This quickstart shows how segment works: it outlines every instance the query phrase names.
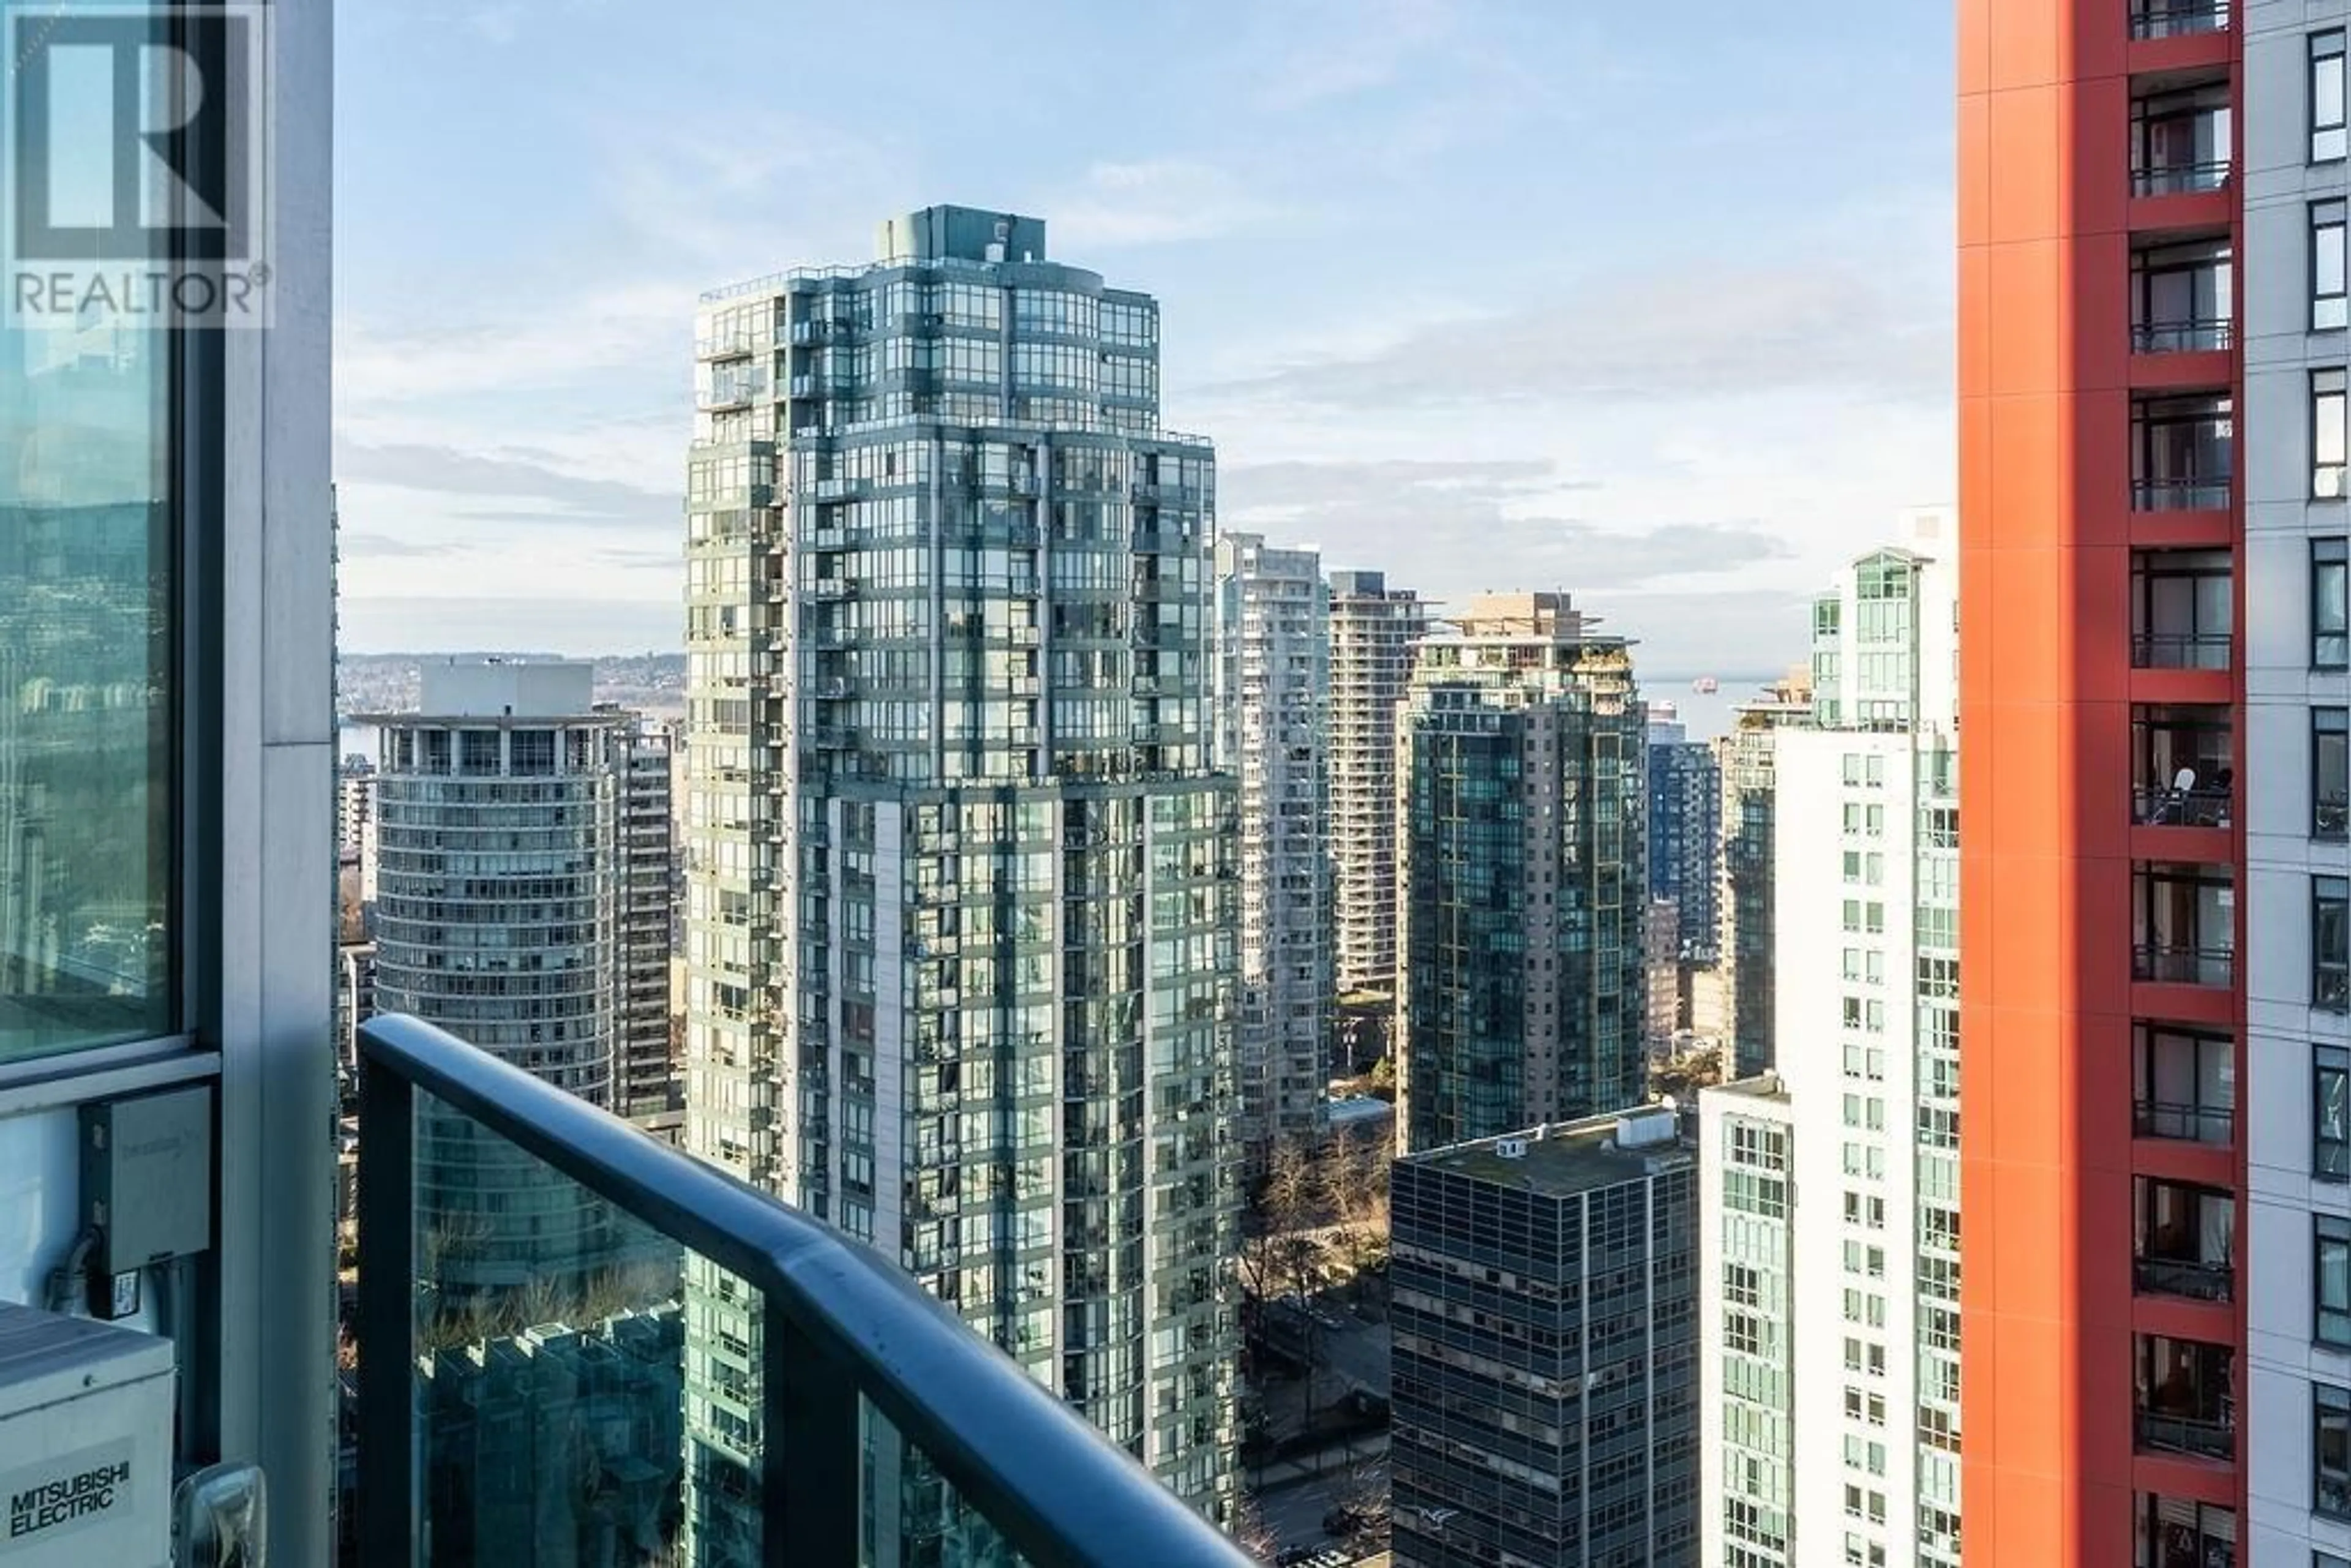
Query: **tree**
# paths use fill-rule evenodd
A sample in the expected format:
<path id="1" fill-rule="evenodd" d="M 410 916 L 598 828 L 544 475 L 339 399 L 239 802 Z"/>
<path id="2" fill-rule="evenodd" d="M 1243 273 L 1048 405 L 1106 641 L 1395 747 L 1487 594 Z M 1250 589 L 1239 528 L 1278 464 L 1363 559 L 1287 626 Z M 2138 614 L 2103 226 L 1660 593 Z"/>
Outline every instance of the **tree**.
<path id="1" fill-rule="evenodd" d="M 1266 1519 L 1255 1495 L 1243 1491 L 1236 1507 L 1228 1533 L 1240 1548 L 1259 1562 L 1271 1563 L 1280 1550 L 1280 1538 Z"/>
<path id="2" fill-rule="evenodd" d="M 1334 1237 L 1346 1259 L 1351 1281 L 1359 1281 L 1374 1249 L 1384 1242 L 1388 1223 L 1387 1194 L 1389 1157 L 1385 1140 L 1351 1129 L 1333 1136 L 1324 1152 L 1324 1186 L 1330 1195 L 1334 1224 Z"/>
<path id="3" fill-rule="evenodd" d="M 1370 1092 L 1373 1096 L 1393 1103 L 1396 1100 L 1397 1087 L 1395 1065 L 1392 1055 L 1383 1055 L 1374 1064 L 1370 1072 L 1371 1086 Z"/>

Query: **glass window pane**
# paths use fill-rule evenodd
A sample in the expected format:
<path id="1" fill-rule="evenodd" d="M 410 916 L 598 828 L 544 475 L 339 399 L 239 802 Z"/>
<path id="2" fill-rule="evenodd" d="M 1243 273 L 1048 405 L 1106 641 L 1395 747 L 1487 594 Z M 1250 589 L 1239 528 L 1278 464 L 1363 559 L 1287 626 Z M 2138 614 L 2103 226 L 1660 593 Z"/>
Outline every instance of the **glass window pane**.
<path id="1" fill-rule="evenodd" d="M 166 1033 L 175 1025 L 171 933 L 172 640 L 166 338 L 131 326 L 102 323 L 82 330 L 0 331 L 0 1061 Z"/>
<path id="2" fill-rule="evenodd" d="M 2316 1054 L 2314 1082 L 2314 1173 L 2321 1178 L 2340 1181 L 2351 1176 L 2351 1054 L 2335 1048 L 2319 1048 Z"/>

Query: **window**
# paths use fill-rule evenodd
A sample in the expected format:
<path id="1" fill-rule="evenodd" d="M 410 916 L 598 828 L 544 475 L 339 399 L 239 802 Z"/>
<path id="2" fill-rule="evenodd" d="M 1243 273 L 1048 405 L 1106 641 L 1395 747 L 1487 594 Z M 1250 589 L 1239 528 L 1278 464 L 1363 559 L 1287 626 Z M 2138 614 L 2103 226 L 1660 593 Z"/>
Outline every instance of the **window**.
<path id="1" fill-rule="evenodd" d="M 2339 1349 L 2351 1349 L 2351 1217 L 2320 1214 L 2313 1216 L 2314 1257 L 2314 1338 L 2322 1344 Z"/>
<path id="2" fill-rule="evenodd" d="M 2333 1012 L 2351 1009 L 2351 880 L 2331 876 L 2312 877 L 2312 1006 Z"/>
<path id="3" fill-rule="evenodd" d="M 2345 57 L 2346 35 L 2341 28 L 2313 34 L 2309 40 L 2310 159 L 2313 162 L 2343 160 L 2346 153 Z"/>
<path id="4" fill-rule="evenodd" d="M 2346 382 L 2351 382 L 2351 373 L 2340 368 L 2314 370 L 2310 376 L 2312 476 L 2310 492 L 2314 498 L 2343 499 L 2346 493 Z"/>
<path id="5" fill-rule="evenodd" d="M 2339 1519 L 2351 1519 L 2351 1390 L 2317 1383 L 2313 1387 L 2314 1511 Z"/>
<path id="6" fill-rule="evenodd" d="M 2311 1568 L 2351 1568 L 2351 1560 L 2325 1551 L 2313 1550 Z"/>
<path id="7" fill-rule="evenodd" d="M 2351 298 L 2346 298 L 2346 203 L 2340 199 L 2313 203 L 2310 207 L 2310 266 L 2312 303 L 2311 326 L 2313 330 L 2340 329 L 2351 323 Z"/>
<path id="8" fill-rule="evenodd" d="M 2312 668 L 2335 670 L 2351 667 L 2351 601 L 2346 601 L 2346 587 L 2351 587 L 2351 564 L 2346 564 L 2346 541 L 2340 537 L 2314 538 L 2310 546 Z"/>
<path id="9" fill-rule="evenodd" d="M 5 717 L 0 717 L 0 861 L 10 864 L 0 897 L 0 1060 L 16 1060 L 169 1033 L 177 1024 L 172 964 L 174 819 L 174 529 L 194 538 L 206 519 L 180 517 L 172 476 L 179 471 L 172 365 L 174 332 L 97 329 L 89 340 L 0 329 L 0 630 Z M 58 124 L 86 123 L 79 76 L 57 76 Z"/>
<path id="10" fill-rule="evenodd" d="M 2351 1179 L 2351 1052 L 2335 1047 L 2317 1047 L 2314 1051 L 2314 1142 L 2313 1174 L 2318 1179 L 2340 1182 Z"/>
<path id="11" fill-rule="evenodd" d="M 2346 835 L 2346 807 L 2351 807 L 2351 711 L 2341 707 L 2321 707 L 2311 710 L 2311 747 L 2312 820 L 2310 831 L 2314 837 L 2341 838 Z"/>

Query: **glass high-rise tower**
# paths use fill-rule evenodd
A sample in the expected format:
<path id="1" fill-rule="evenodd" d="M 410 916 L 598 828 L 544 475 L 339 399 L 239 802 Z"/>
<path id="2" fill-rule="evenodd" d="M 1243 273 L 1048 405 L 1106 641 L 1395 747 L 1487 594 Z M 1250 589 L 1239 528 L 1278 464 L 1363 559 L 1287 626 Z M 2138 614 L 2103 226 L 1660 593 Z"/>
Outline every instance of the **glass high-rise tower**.
<path id="1" fill-rule="evenodd" d="M 1406 1153 L 1641 1104 L 1645 1095 L 1646 718 L 1625 640 L 1603 633 L 1561 593 L 1481 596 L 1449 632 L 1424 643 L 1398 723 L 1400 992 L 1396 1003 L 1400 1145 Z"/>
<path id="2" fill-rule="evenodd" d="M 1236 1320 L 1224 1265 L 1235 1244 L 1235 796 L 1210 767 L 1215 458 L 1208 442 L 1159 429 L 1157 303 L 1048 257 L 1042 221 L 939 206 L 884 224 L 875 265 L 778 275 L 705 296 L 697 319 L 697 433 L 689 465 L 688 1146 L 872 1243 L 1204 1509 L 1221 1515 L 1231 1497 Z M 729 1429 L 758 1363 L 756 1322 L 716 1291 L 692 1363 L 696 1486 L 723 1487 Z M 957 1526 L 914 1465 L 873 1487 L 874 1540 L 933 1556 Z"/>
<path id="3" fill-rule="evenodd" d="M 1217 546 L 1219 766 L 1235 775 L 1240 795 L 1241 979 L 1237 1035 L 1244 1145 L 1254 1166 L 1280 1138 L 1318 1135 L 1325 1126 L 1332 1010 L 1332 882 L 1328 825 L 1330 680 L 1328 597 L 1315 551 L 1269 548 L 1260 535 L 1227 534 Z"/>

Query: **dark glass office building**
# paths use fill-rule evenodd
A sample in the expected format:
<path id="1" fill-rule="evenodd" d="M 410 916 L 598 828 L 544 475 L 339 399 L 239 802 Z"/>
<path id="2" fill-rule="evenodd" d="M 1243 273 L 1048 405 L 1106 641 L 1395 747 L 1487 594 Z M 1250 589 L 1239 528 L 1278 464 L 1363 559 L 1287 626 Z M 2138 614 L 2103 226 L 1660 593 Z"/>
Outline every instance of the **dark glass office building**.
<path id="1" fill-rule="evenodd" d="M 1401 1568 L 1499 1562 L 1562 1568 L 1695 1568 L 1698 1560 L 1697 1165 L 1668 1110 L 1646 1110 L 1431 1151 L 1397 1161 L 1392 1175 L 1393 1416 L 1390 1455 L 1395 1563 Z"/>

